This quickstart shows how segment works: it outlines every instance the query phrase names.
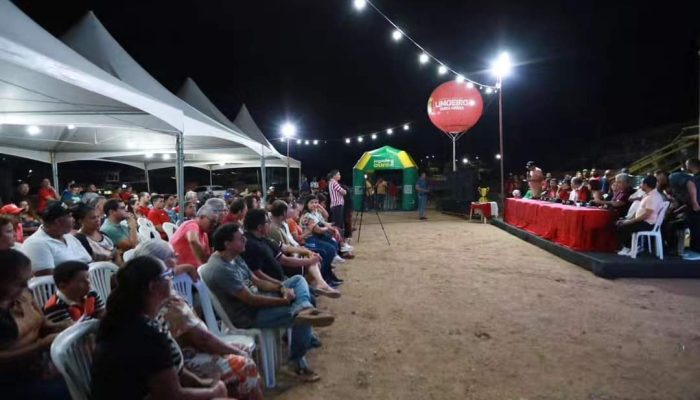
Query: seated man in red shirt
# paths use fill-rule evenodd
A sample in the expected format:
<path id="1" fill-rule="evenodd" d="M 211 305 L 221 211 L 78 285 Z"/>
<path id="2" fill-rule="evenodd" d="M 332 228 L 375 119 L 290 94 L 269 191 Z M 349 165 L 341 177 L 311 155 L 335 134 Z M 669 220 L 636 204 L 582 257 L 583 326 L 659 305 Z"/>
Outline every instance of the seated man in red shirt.
<path id="1" fill-rule="evenodd" d="M 164 240 L 168 239 L 167 235 L 163 229 L 163 223 L 168 222 L 172 222 L 168 214 L 165 210 L 165 201 L 163 195 L 154 195 L 151 199 L 153 207 L 148 214 L 148 218 L 154 225 L 156 229 L 160 234 L 161 238 Z"/>
<path id="2" fill-rule="evenodd" d="M 236 223 L 241 225 L 247 212 L 246 202 L 244 198 L 236 198 L 231 204 L 229 208 L 229 213 L 224 217 L 223 223 Z"/>
<path id="3" fill-rule="evenodd" d="M 105 304 L 98 294 L 91 290 L 87 264 L 77 261 L 67 261 L 56 266 L 53 271 L 54 280 L 58 288 L 57 292 L 49 298 L 44 308 L 44 313 L 49 320 L 55 323 L 70 321 L 74 322 L 94 318 L 101 318 L 105 311 Z"/>
<path id="4" fill-rule="evenodd" d="M 561 184 L 558 190 L 557 197 L 558 200 L 562 202 L 570 200 L 569 199 L 569 198 L 571 190 L 571 180 L 569 179 L 564 179 Z"/>
<path id="5" fill-rule="evenodd" d="M 572 190 L 569 195 L 569 200 L 575 203 L 583 203 L 587 202 L 591 199 L 590 192 L 587 186 L 583 185 L 583 179 L 579 177 L 574 177 L 571 181 L 571 186 Z"/>
<path id="6" fill-rule="evenodd" d="M 190 264 L 197 268 L 207 262 L 211 253 L 211 249 L 209 240 L 209 236 L 216 228 L 218 224 L 219 213 L 211 205 L 204 205 L 197 211 L 196 218 L 185 222 L 180 226 L 172 237 L 170 242 L 176 252 L 179 256 L 179 262 L 183 264 Z"/>
<path id="7" fill-rule="evenodd" d="M 148 218 L 150 212 L 150 208 L 148 207 L 151 197 L 149 193 L 144 192 L 139 195 L 138 202 L 134 210 L 138 217 Z"/>

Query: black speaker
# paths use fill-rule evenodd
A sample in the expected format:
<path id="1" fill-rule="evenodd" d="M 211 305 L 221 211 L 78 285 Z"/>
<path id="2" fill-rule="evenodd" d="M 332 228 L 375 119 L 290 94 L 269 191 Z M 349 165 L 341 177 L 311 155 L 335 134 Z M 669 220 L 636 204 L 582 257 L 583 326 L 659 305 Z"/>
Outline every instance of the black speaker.
<path id="1" fill-rule="evenodd" d="M 476 191 L 476 171 L 469 169 L 465 169 L 449 173 L 447 176 L 447 189 L 445 198 L 459 202 L 466 202 L 470 203 L 478 198 Z"/>

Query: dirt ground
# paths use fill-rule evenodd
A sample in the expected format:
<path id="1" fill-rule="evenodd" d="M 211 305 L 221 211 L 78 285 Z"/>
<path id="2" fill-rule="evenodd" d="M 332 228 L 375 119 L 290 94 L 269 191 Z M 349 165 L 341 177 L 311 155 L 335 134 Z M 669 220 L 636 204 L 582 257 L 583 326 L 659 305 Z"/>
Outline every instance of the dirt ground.
<path id="1" fill-rule="evenodd" d="M 493 227 L 431 212 L 427 221 L 418 221 L 412 213 L 382 213 L 382 219 L 392 245 L 388 247 L 374 213 L 366 214 L 359 244 L 355 243 L 357 258 L 336 269 L 346 281 L 340 300 L 322 299 L 320 306 L 338 316 L 335 325 L 317 330 L 324 346 L 309 355 L 311 366 L 322 375 L 322 381 L 311 384 L 287 384 L 267 397 L 281 400 L 394 399 L 700 399 L 700 280 L 649 280 L 633 279 L 605 280 Z"/>

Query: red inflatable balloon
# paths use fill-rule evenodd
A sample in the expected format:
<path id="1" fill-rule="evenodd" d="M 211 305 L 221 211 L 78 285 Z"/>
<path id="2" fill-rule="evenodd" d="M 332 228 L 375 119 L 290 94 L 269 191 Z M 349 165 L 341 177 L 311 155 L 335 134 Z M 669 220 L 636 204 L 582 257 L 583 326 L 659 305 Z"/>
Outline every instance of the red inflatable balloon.
<path id="1" fill-rule="evenodd" d="M 481 116 L 483 111 L 483 101 L 478 89 L 474 87 L 469 87 L 467 83 L 459 83 L 455 81 L 449 81 L 441 85 L 435 89 L 428 101 L 428 114 L 432 123 L 442 131 L 447 134 L 455 134 L 465 132 L 476 124 Z"/>

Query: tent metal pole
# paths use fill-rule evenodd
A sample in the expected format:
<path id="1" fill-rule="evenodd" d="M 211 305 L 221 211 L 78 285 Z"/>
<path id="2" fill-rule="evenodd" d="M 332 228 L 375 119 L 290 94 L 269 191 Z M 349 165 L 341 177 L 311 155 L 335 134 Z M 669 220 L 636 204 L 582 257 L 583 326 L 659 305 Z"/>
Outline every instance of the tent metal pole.
<path id="1" fill-rule="evenodd" d="M 267 189 L 266 172 L 265 153 L 265 149 L 264 145 L 261 145 L 261 176 L 262 186 L 261 184 L 262 190 L 261 190 L 263 197 L 263 204 L 266 205 L 267 203 Z"/>
<path id="2" fill-rule="evenodd" d="M 211 165 L 209 165 L 209 182 L 210 186 L 213 186 L 213 166 Z"/>
<path id="3" fill-rule="evenodd" d="M 61 196 L 59 183 L 58 169 L 58 165 L 55 152 L 50 152 L 49 154 L 52 170 L 52 179 L 54 188 L 59 196 Z"/>
<path id="4" fill-rule="evenodd" d="M 147 192 L 150 193 L 151 193 L 151 189 L 149 175 L 148 164 L 146 161 L 144 164 L 145 177 L 147 188 Z"/>
<path id="5" fill-rule="evenodd" d="M 180 201 L 179 214 L 179 218 L 181 221 L 184 220 L 184 214 L 185 206 L 184 201 L 185 197 L 184 186 L 184 141 L 183 132 L 178 132 L 176 140 L 176 178 L 177 196 Z"/>

